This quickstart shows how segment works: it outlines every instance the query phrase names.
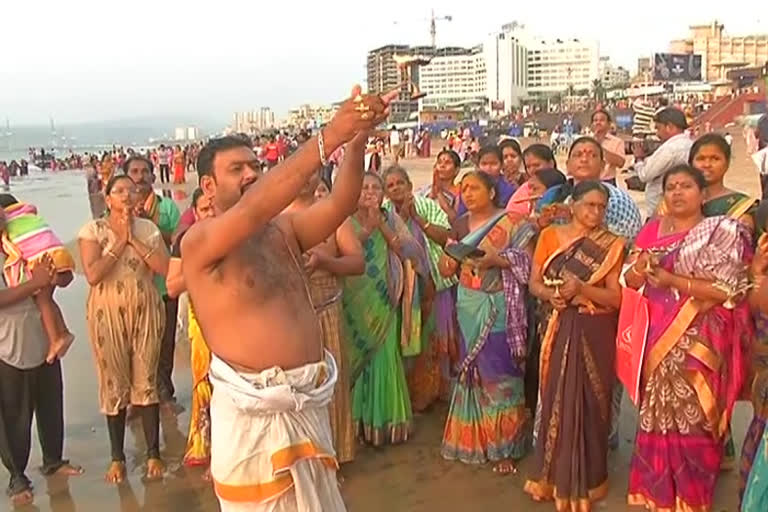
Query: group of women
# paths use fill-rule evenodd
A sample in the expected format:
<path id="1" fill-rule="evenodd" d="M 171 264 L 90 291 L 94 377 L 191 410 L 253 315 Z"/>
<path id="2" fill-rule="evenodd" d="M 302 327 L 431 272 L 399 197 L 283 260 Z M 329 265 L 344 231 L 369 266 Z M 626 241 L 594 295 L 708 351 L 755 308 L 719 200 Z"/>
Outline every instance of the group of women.
<path id="1" fill-rule="evenodd" d="M 495 472 L 512 473 L 534 440 L 533 465 L 524 490 L 536 500 L 554 502 L 557 510 L 587 510 L 608 492 L 608 438 L 617 409 L 612 406 L 619 318 L 628 319 L 633 343 L 645 343 L 637 403 L 639 413 L 627 502 L 654 510 L 710 511 L 717 477 L 733 452 L 729 420 L 736 401 L 751 396 L 756 411 L 741 457 L 743 511 L 768 510 L 768 340 L 768 317 L 759 312 L 755 289 L 768 271 L 768 240 L 757 244 L 768 219 L 768 205 L 760 209 L 747 195 L 726 188 L 723 181 L 730 161 L 730 145 L 719 135 L 707 134 L 694 143 L 688 164 L 670 169 L 664 177 L 664 208 L 644 225 L 635 241 L 608 230 L 605 217 L 614 189 L 591 179 L 569 186 L 548 146 L 533 145 L 523 152 L 515 140 L 479 150 L 478 169 L 465 173 L 457 183 L 461 159 L 449 149 L 438 154 L 431 185 L 415 192 L 406 171 L 397 166 L 380 174 L 366 173 L 354 224 L 365 250 L 366 273 L 345 280 L 344 312 L 353 386 L 353 417 L 364 439 L 376 445 L 406 441 L 412 429 L 413 410 L 422 410 L 440 397 L 451 398 L 440 452 L 446 459 L 473 464 L 492 462 Z M 596 140 L 583 139 L 576 144 L 592 144 L 600 161 L 603 153 Z"/>
<path id="2" fill-rule="evenodd" d="M 524 490 L 536 500 L 554 501 L 557 510 L 587 510 L 608 491 L 607 456 L 611 425 L 618 411 L 612 405 L 619 318 L 629 318 L 632 333 L 641 332 L 645 341 L 638 400 L 639 416 L 630 472 L 628 502 L 655 510 L 710 511 L 718 474 L 733 453 L 729 422 L 735 401 L 751 397 L 756 412 L 743 447 L 741 465 L 743 511 L 768 510 L 768 316 L 759 310 L 764 301 L 756 291 L 768 273 L 768 239 L 764 237 L 768 208 L 723 185 L 730 158 L 730 145 L 719 135 L 707 134 L 693 144 L 689 164 L 670 169 L 663 178 L 664 206 L 631 241 L 606 228 L 606 214 L 614 189 L 591 179 L 570 186 L 548 147 L 536 144 L 523 151 L 513 139 L 478 151 L 478 168 L 459 176 L 461 160 L 449 149 L 438 154 L 431 185 L 416 191 L 403 167 L 365 174 L 357 211 L 351 220 L 364 251 L 365 273 L 345 278 L 342 304 L 353 421 L 361 438 L 374 445 L 404 442 L 411 436 L 414 411 L 422 411 L 441 398 L 451 402 L 441 445 L 442 457 L 470 464 L 492 463 L 495 472 L 512 473 L 535 439 L 532 468 Z M 126 176 L 112 176 L 104 188 L 108 214 L 87 224 L 79 234 L 82 264 L 89 283 L 88 322 L 98 372 L 101 411 L 107 416 L 113 459 L 107 478 L 116 482 L 126 477 L 123 444 L 127 407 L 132 405 L 142 420 L 148 454 L 147 476 L 158 477 L 163 470 L 159 455 L 156 371 L 164 318 L 152 275 L 167 273 L 170 256 L 154 223 L 131 216 L 135 184 Z M 598 166 L 603 164 L 599 142 L 583 138 L 574 145 L 591 145 Z M 207 424 L 202 407 L 197 429 L 203 434 Z M 621 311 L 631 296 L 633 311 Z"/>

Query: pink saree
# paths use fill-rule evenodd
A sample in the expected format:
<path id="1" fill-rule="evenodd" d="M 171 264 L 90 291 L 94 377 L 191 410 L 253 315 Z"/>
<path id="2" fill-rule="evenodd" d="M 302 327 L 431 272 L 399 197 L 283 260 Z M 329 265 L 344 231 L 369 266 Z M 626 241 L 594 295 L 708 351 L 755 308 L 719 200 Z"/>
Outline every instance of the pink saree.
<path id="1" fill-rule="evenodd" d="M 655 511 L 710 511 L 723 451 L 723 437 L 728 429 L 731 412 L 747 376 L 748 354 L 753 334 L 753 325 L 744 296 L 747 289 L 746 263 L 751 257 L 750 236 L 737 221 L 720 216 L 707 218 L 687 232 L 666 236 L 659 236 L 660 218 L 644 226 L 636 241 L 637 250 L 649 250 L 658 255 L 664 268 L 679 275 L 710 280 L 729 294 L 729 300 L 722 304 L 705 304 L 673 289 L 661 289 L 646 285 L 645 294 L 649 301 L 650 324 L 642 372 L 639 423 L 630 472 L 628 502 L 632 505 L 643 505 Z"/>

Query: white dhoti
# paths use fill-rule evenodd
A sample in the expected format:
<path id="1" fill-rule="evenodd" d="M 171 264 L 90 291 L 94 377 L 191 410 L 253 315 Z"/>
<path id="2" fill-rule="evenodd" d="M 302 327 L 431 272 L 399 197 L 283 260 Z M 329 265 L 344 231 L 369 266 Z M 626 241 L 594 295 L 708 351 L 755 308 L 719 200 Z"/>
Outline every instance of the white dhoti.
<path id="1" fill-rule="evenodd" d="M 285 371 L 277 367 L 254 373 L 239 372 L 213 354 L 209 374 L 213 389 L 211 404 L 211 432 L 212 438 L 211 473 L 222 512 L 260 511 L 279 512 L 333 512 L 346 510 L 336 479 L 337 466 L 329 421 L 328 408 L 337 378 L 337 366 L 332 356 L 326 352 L 324 361 Z"/>

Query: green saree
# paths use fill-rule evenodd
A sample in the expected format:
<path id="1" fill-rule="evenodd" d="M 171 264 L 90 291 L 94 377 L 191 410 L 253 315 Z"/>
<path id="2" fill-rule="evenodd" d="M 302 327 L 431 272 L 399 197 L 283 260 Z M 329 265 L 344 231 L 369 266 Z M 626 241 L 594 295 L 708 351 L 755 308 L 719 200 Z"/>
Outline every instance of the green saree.
<path id="1" fill-rule="evenodd" d="M 348 356 L 353 387 L 352 394 L 352 415 L 358 431 L 367 442 L 376 446 L 407 441 L 410 433 L 412 414 L 410 399 L 400 352 L 401 328 L 401 309 L 395 300 L 388 282 L 390 270 L 388 248 L 381 232 L 377 230 L 363 244 L 366 268 L 364 275 L 346 277 L 344 283 L 343 306 Z M 357 232 L 361 228 L 353 217 L 353 224 Z"/>

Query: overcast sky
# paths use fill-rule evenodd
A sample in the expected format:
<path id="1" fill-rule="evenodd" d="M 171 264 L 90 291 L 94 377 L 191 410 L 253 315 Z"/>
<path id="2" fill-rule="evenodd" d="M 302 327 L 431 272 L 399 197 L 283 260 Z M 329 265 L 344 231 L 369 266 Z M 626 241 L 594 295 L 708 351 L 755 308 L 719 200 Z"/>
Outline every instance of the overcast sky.
<path id="1" fill-rule="evenodd" d="M 227 119 L 233 111 L 270 105 L 279 116 L 300 103 L 330 102 L 342 98 L 353 83 L 364 83 L 366 51 L 388 43 L 429 44 L 429 3 L 410 0 L 367 1 L 311 0 L 219 0 L 200 2 L 169 0 L 47 0 L 0 0 L 0 122 L 7 116 L 13 124 L 46 124 L 50 115 L 59 123 L 118 119 L 154 115 L 202 116 Z M 503 0 L 439 0 L 437 15 L 452 14 L 453 22 L 438 22 L 438 45 L 475 45 L 504 23 L 516 20 L 527 25 L 534 35 L 599 39 L 601 53 L 634 72 L 637 57 L 667 50 L 669 40 L 686 36 L 688 25 L 719 19 L 731 34 L 768 32 L 768 12 L 758 8 L 765 0 L 723 2 L 680 0 L 639 0 L 612 2 L 589 0 L 507 1 Z"/>

